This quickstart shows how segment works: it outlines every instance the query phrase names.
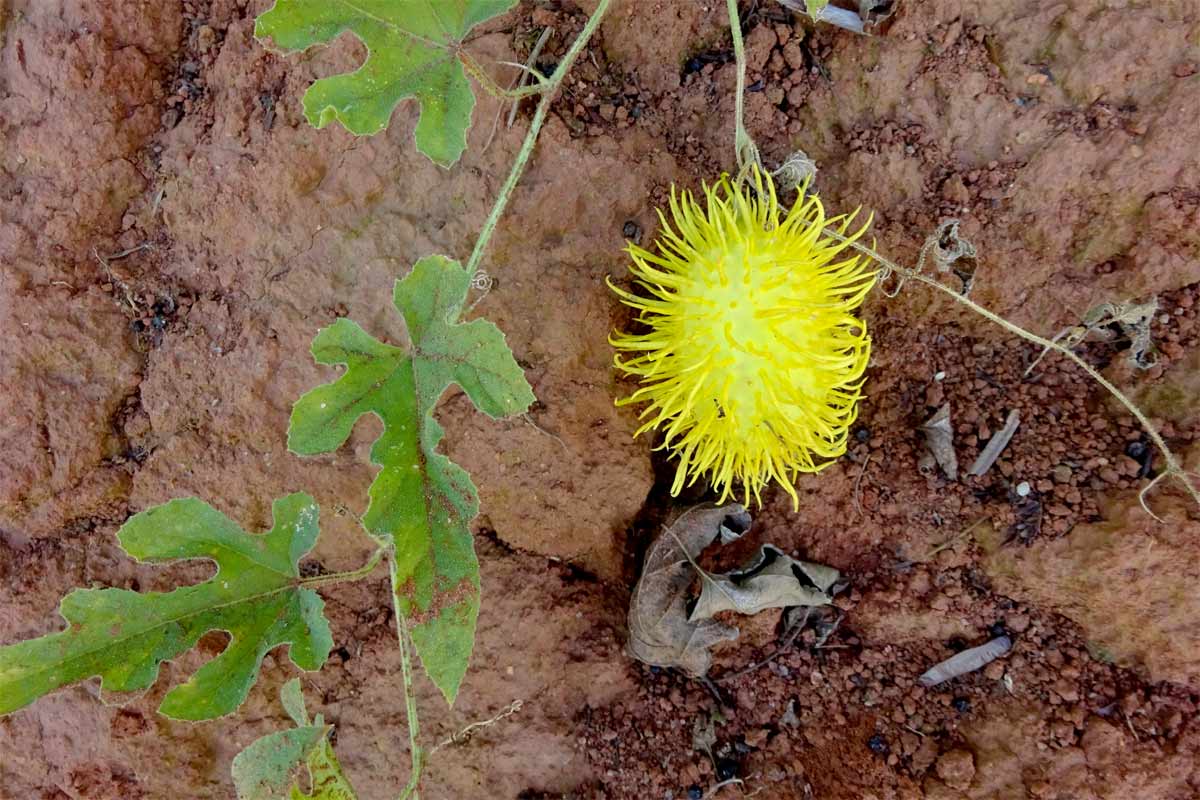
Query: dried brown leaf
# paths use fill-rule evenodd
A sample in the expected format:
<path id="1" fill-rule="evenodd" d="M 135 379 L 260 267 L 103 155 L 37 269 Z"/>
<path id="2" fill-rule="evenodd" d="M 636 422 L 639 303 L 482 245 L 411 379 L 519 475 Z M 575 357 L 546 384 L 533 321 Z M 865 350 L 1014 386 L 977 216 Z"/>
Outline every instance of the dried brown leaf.
<path id="1" fill-rule="evenodd" d="M 723 575 L 709 575 L 694 564 L 698 554 L 719 538 L 722 544 L 738 539 L 750 527 L 751 517 L 742 505 L 732 504 L 721 507 L 703 505 L 687 511 L 650 546 L 640 581 L 634 588 L 629 614 L 630 639 L 628 649 L 633 658 L 658 667 L 677 667 L 697 678 L 705 675 L 711 665 L 710 647 L 720 642 L 736 640 L 739 631 L 712 619 L 712 615 L 724 609 L 751 614 L 767 608 L 803 605 L 823 605 L 830 602 L 829 589 L 840 577 L 836 569 L 794 560 L 770 545 L 763 546 L 747 566 Z M 702 590 L 691 614 L 687 613 L 694 595 L 692 590 L 697 574 L 701 576 Z"/>
<path id="2" fill-rule="evenodd" d="M 700 598 L 690 617 L 692 621 L 708 619 L 721 611 L 735 611 L 745 614 L 754 614 L 766 609 L 794 606 L 820 606 L 832 602 L 829 590 L 839 577 L 838 570 L 826 566 L 795 560 L 771 545 L 764 545 L 751 561 L 738 570 L 724 575 L 709 576 L 704 580 Z"/>
<path id="3" fill-rule="evenodd" d="M 925 436 L 927 447 L 937 464 L 951 480 L 957 480 L 958 474 L 958 465 L 956 453 L 954 448 L 953 431 L 950 414 L 950 406 L 947 402 L 936 413 L 922 425 L 921 429 Z"/>
<path id="4" fill-rule="evenodd" d="M 684 513 L 652 544 L 644 562 L 643 573 L 633 591 L 628 619 L 630 631 L 629 652 L 634 658 L 655 666 L 678 667 L 695 676 L 705 675 L 711 663 L 710 648 L 719 642 L 737 639 L 737 630 L 714 621 L 689 622 L 687 608 L 689 593 L 695 577 L 691 559 L 720 536 L 724 542 L 735 540 L 750 527 L 750 516 L 742 505 L 733 504 L 723 507 L 699 506 Z"/>

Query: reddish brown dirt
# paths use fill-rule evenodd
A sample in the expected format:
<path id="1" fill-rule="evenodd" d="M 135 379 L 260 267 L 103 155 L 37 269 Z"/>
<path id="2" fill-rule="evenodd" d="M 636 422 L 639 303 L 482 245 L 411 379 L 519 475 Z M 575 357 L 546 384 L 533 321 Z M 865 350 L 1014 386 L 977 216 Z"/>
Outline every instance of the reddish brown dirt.
<path id="1" fill-rule="evenodd" d="M 863 411 L 847 458 L 802 482 L 800 511 L 770 495 L 750 535 L 713 564 L 730 565 L 764 542 L 841 569 L 850 584 L 817 625 L 781 651 L 778 613 L 741 621 L 743 638 L 717 653 L 714 688 L 629 662 L 622 652 L 625 607 L 642 552 L 661 524 L 703 495 L 669 499 L 659 478 L 670 471 L 611 400 L 628 390 L 611 371 L 607 332 L 628 318 L 603 281 L 625 277 L 624 239 L 653 240 L 657 206 L 673 183 L 694 187 L 732 166 L 733 63 L 720 0 L 619 0 L 565 88 L 486 259 L 496 285 L 474 310 L 504 329 L 540 400 L 527 419 L 493 423 L 452 393 L 440 408 L 449 454 L 474 474 L 484 508 L 477 524 L 485 597 L 475 658 L 453 712 L 423 683 L 424 733 L 432 744 L 521 700 L 521 711 L 430 757 L 425 797 L 687 798 L 737 776 L 714 796 L 780 798 L 1200 798 L 1200 610 L 1196 598 L 1200 514 L 1166 484 L 1149 501 L 1164 524 L 1139 509 L 1135 494 L 1162 465 L 1134 420 L 1075 368 L 1051 356 L 1024 378 L 1036 350 L 914 285 L 866 305 L 875 345 Z M 353 567 L 369 550 L 353 519 L 365 506 L 371 423 L 332 457 L 302 461 L 285 450 L 286 419 L 293 399 L 327 375 L 307 355 L 313 332 L 341 315 L 402 341 L 388 289 L 419 256 L 438 251 L 464 259 L 525 132 L 528 107 L 509 130 L 496 100 L 481 96 L 466 158 L 447 173 L 412 150 L 413 107 L 399 109 L 390 131 L 370 140 L 305 125 L 298 101 L 309 80 L 362 58 L 350 40 L 294 59 L 277 58 L 252 39 L 253 18 L 267 0 L 7 0 L 0 8 L 0 494 L 0 643 L 55 630 L 57 600 L 74 585 L 168 588 L 205 570 L 138 568 L 120 553 L 113 534 L 129 514 L 176 496 L 199 495 L 252 529 L 267 524 L 272 497 L 303 488 L 321 500 L 325 532 L 314 557 L 329 570 Z M 1191 468 L 1200 468 L 1200 161 L 1193 131 L 1200 102 L 1200 10 L 1189 3 L 907 1 L 874 39 L 800 23 L 773 2 L 744 3 L 749 64 L 748 125 L 771 165 L 801 147 L 821 165 L 817 186 L 829 210 L 871 209 L 879 248 L 909 264 L 940 219 L 956 215 L 978 250 L 973 298 L 1040 333 L 1055 334 L 1099 302 L 1160 298 L 1152 329 L 1159 362 L 1149 371 L 1131 369 L 1120 341 L 1085 343 L 1081 355 L 1136 396 Z M 275 691 L 295 670 L 277 653 L 238 715 L 202 726 L 168 722 L 152 712 L 168 685 L 223 646 L 219 635 L 171 666 L 149 694 L 120 707 L 102 704 L 93 685 L 66 690 L 0 722 L 0 798 L 230 798 L 230 759 L 255 737 L 285 724 Z M 326 593 L 338 650 L 306 684 L 311 705 L 337 725 L 339 754 L 365 797 L 394 797 L 406 778 L 407 738 L 385 584 L 374 579 Z M 528 1 L 482 30 L 470 45 L 483 63 L 523 59 L 543 25 L 556 27 L 542 65 L 555 63 L 595 2 Z M 987 475 L 951 481 L 937 469 L 921 471 L 921 422 L 949 402 L 963 471 L 1014 408 L 1023 421 L 1012 443 Z M 929 690 L 915 680 L 931 664 L 1003 632 L 1014 650 L 984 670 Z M 711 722 L 717 744 L 699 753 L 692 734 Z"/>

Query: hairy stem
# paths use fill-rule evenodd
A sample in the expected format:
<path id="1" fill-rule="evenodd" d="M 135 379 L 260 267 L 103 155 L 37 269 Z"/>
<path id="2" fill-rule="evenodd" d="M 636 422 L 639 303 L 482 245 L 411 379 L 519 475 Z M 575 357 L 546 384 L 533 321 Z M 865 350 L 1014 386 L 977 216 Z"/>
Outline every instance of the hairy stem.
<path id="1" fill-rule="evenodd" d="M 1128 396 L 1072 350 L 1056 341 L 1038 335 L 1026 330 L 975 302 L 946 285 L 913 269 L 901 266 L 872 248 L 857 241 L 851 241 L 833 228 L 826 228 L 825 233 L 837 240 L 849 243 L 852 248 L 907 280 L 917 281 L 942 293 L 1015 336 L 1057 353 L 1071 361 L 1108 392 L 1137 420 L 1166 461 L 1167 469 L 1164 475 L 1172 475 L 1178 480 L 1196 503 L 1200 507 L 1200 490 L 1192 483 L 1177 456 L 1170 450 L 1162 437 L 1145 414 Z M 1145 509 L 1155 516 L 1146 505 L 1143 492 L 1140 498 Z"/>
<path id="2" fill-rule="evenodd" d="M 299 582 L 300 587 L 315 588 L 326 585 L 360 580 L 369 576 L 376 568 L 387 551 L 386 547 L 379 547 L 362 567 L 349 571 L 314 576 L 307 578 L 302 578 Z"/>
<path id="3" fill-rule="evenodd" d="M 476 274 L 490 239 L 528 162 L 557 90 L 587 42 L 597 29 L 612 0 L 600 0 L 594 12 L 549 79 L 514 92 L 504 92 L 508 96 L 520 96 L 527 93 L 541 92 L 541 96 L 523 144 L 490 213 L 481 230 L 466 266 L 469 274 Z M 402 587 L 394 557 L 390 562 L 394 613 L 401 659 L 403 688 L 409 732 L 411 767 L 410 779 L 398 800 L 419 800 L 420 779 L 425 756 L 419 742 L 420 727 L 413 679 L 412 643 L 405 618 L 398 599 Z M 486 87 L 494 84 L 464 52 L 465 64 Z"/>
<path id="4" fill-rule="evenodd" d="M 473 275 L 478 269 L 489 241 L 526 166 L 557 90 L 576 59 L 598 27 L 612 0 L 601 0 L 583 29 L 546 83 L 536 87 L 542 94 L 524 141 L 510 172 L 482 229 L 466 266 L 469 273 Z"/>
<path id="5" fill-rule="evenodd" d="M 491 96 L 507 100 L 518 100 L 522 98 L 547 91 L 551 88 L 549 81 L 539 74 L 536 75 L 538 82 L 530 85 L 523 85 L 511 88 L 506 88 L 499 85 L 467 51 L 461 49 L 457 54 L 461 63 Z M 523 70 L 529 69 L 524 65 L 501 62 L 507 65 L 519 67 Z"/>
<path id="6" fill-rule="evenodd" d="M 735 154 L 739 171 L 739 178 L 745 174 L 751 166 L 759 164 L 759 155 L 755 144 L 744 127 L 744 100 L 746 80 L 746 64 L 744 46 L 736 0 L 727 0 L 727 6 L 735 57 L 737 73 L 737 83 L 735 99 L 735 127 L 734 142 Z"/>
<path id="7" fill-rule="evenodd" d="M 419 742 L 419 720 L 417 708 L 411 659 L 411 641 L 406 620 L 397 600 L 401 585 L 401 580 L 397 571 L 396 560 L 391 558 L 389 567 L 392 585 L 393 609 L 396 625 L 398 643 L 401 657 L 402 678 L 409 734 L 411 759 L 411 771 L 408 783 L 398 800 L 419 800 L 419 786 L 424 755 Z"/>

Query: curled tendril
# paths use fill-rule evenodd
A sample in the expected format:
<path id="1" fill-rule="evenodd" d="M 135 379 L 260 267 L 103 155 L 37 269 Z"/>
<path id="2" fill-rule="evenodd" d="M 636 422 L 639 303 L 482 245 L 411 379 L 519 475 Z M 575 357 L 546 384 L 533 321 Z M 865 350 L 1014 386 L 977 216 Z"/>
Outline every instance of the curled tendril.
<path id="1" fill-rule="evenodd" d="M 488 294 L 495 285 L 495 280 L 484 269 L 479 269 L 473 275 L 470 282 L 470 287 L 481 293 L 469 307 L 468 311 L 473 310 Z"/>

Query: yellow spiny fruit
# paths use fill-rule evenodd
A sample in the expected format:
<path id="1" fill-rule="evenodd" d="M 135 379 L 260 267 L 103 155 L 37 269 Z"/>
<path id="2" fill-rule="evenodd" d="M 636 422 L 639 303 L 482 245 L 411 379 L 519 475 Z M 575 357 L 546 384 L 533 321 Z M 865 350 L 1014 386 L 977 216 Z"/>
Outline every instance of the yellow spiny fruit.
<path id="1" fill-rule="evenodd" d="M 780 207 L 771 177 L 755 168 L 745 184 L 723 175 L 714 187 L 704 186 L 704 208 L 689 192 L 673 193 L 669 204 L 673 226 L 659 212 L 662 228 L 656 254 L 630 243 L 637 294 L 609 284 L 625 304 L 636 309 L 645 333 L 616 332 L 610 339 L 618 369 L 640 380 L 641 387 L 617 404 L 648 402 L 637 435 L 655 427 L 664 429 L 663 446 L 679 459 L 672 495 L 704 475 L 726 500 L 740 482 L 748 505 L 752 496 L 761 504 L 761 489 L 774 478 L 799 505 L 793 482 L 798 473 L 820 471 L 845 452 L 849 427 L 855 419 L 871 343 L 864 322 L 854 314 L 872 287 L 876 276 L 864 258 L 838 258 L 849 245 L 823 232 L 828 225 L 854 241 L 870 223 L 848 235 L 855 214 L 826 219 L 820 200 L 811 195 L 787 211 Z"/>

